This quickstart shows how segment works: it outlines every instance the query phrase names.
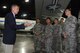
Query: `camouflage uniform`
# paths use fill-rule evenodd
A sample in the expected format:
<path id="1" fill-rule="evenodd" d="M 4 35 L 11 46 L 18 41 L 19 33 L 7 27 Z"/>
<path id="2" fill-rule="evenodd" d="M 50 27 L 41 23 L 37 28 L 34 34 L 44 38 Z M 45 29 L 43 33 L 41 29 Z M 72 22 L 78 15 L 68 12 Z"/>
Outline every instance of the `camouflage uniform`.
<path id="1" fill-rule="evenodd" d="M 45 45 L 45 49 L 47 53 L 52 53 L 52 47 L 51 49 L 52 43 L 52 35 L 53 29 L 52 31 L 53 27 L 50 23 L 50 25 L 46 25 L 45 28 L 45 30 L 44 35 L 45 35 L 44 39 Z"/>
<path id="2" fill-rule="evenodd" d="M 53 27 L 53 44 L 52 48 L 53 46 L 53 51 L 56 53 L 61 53 L 62 49 L 61 42 L 62 44 L 61 38 L 61 34 L 62 30 L 60 25 L 58 24 L 54 24 Z"/>
<path id="3" fill-rule="evenodd" d="M 37 51 L 41 50 L 41 38 L 43 30 L 43 25 L 39 23 L 38 23 L 34 26 L 33 30 L 34 36 L 34 43 L 35 49 L 36 51 L 39 50 Z M 38 32 L 38 36 L 37 34 Z"/>
<path id="4" fill-rule="evenodd" d="M 65 52 L 65 41 L 66 43 L 64 36 L 63 31 L 64 33 L 64 22 L 62 23 L 60 23 L 62 31 L 61 34 L 62 45 L 62 49 L 63 53 Z"/>
<path id="5" fill-rule="evenodd" d="M 76 30 L 77 18 L 73 16 L 71 16 L 67 18 L 65 22 L 64 28 L 65 30 L 63 31 L 65 31 L 67 36 L 66 41 L 66 53 L 76 53 L 76 44 L 77 46 L 76 39 Z"/>

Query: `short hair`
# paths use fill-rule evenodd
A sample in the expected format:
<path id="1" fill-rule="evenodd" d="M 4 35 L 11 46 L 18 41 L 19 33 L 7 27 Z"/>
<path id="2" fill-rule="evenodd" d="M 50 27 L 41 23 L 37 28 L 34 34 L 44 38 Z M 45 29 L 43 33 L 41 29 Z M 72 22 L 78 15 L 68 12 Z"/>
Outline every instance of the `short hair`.
<path id="1" fill-rule="evenodd" d="M 47 17 L 46 20 L 49 19 L 50 21 L 51 23 L 52 21 L 50 17 Z"/>
<path id="2" fill-rule="evenodd" d="M 59 21 L 58 18 L 53 19 Z"/>
<path id="3" fill-rule="evenodd" d="M 13 7 L 17 7 L 15 6 L 19 7 L 19 5 L 15 4 L 14 4 L 10 7 L 12 8 Z"/>
<path id="4" fill-rule="evenodd" d="M 71 8 L 67 8 L 66 10 L 72 11 Z"/>
<path id="5" fill-rule="evenodd" d="M 49 19 L 51 22 L 51 18 L 49 17 L 47 17 L 46 20 Z"/>
<path id="6" fill-rule="evenodd" d="M 39 19 L 39 20 L 41 19 L 37 17 L 36 20 Z"/>
<path id="7" fill-rule="evenodd" d="M 38 19 L 41 23 L 41 21 L 40 18 L 37 17 L 36 19 L 36 23 Z"/>
<path id="8" fill-rule="evenodd" d="M 59 19 L 62 20 L 64 20 L 64 18 Z"/>

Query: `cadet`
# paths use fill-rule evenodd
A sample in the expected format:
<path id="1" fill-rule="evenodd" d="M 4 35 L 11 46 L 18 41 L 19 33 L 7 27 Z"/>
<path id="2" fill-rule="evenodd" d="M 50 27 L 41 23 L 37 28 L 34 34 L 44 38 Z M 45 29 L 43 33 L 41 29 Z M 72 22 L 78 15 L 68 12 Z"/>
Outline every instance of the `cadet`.
<path id="1" fill-rule="evenodd" d="M 66 38 L 66 53 L 76 53 L 76 44 L 77 46 L 76 39 L 76 28 L 77 24 L 76 26 L 77 22 L 77 18 L 71 14 L 71 9 L 66 9 L 65 14 L 67 17 L 67 19 L 66 19 L 64 27 L 65 29 L 63 33 L 65 38 Z"/>
<path id="2" fill-rule="evenodd" d="M 62 30 L 60 24 L 59 26 L 59 22 L 57 18 L 54 19 L 53 32 L 53 47 L 52 45 L 54 53 L 61 53 L 62 49 L 61 44 L 62 43 L 61 38 L 61 34 Z"/>
<path id="3" fill-rule="evenodd" d="M 48 16 L 46 19 L 47 26 L 46 24 L 44 33 L 45 37 L 44 36 L 45 47 L 46 53 L 52 53 L 52 35 L 53 29 L 52 31 L 53 27 L 51 23 L 51 20 Z"/>
<path id="4" fill-rule="evenodd" d="M 63 53 L 65 52 L 65 41 L 66 43 L 63 32 L 64 30 L 64 18 L 61 18 L 60 21 L 60 23 L 62 31 L 61 35 L 62 39 L 61 37 L 62 41 L 62 49 Z"/>
<path id="5" fill-rule="evenodd" d="M 40 23 L 40 19 L 38 18 L 36 18 L 36 24 L 33 29 L 33 32 L 35 36 L 34 35 L 35 42 L 34 40 L 35 44 L 34 42 L 35 47 L 35 51 L 38 52 L 42 51 L 41 50 L 41 37 L 43 30 L 43 25 Z"/>

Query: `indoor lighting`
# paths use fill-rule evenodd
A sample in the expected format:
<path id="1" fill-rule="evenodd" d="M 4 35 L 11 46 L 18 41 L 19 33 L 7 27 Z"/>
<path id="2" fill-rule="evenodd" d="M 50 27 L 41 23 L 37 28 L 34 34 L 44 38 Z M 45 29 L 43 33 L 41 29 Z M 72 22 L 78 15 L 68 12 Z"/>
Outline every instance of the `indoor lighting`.
<path id="1" fill-rule="evenodd" d="M 29 0 L 25 0 L 25 2 L 29 2 Z"/>

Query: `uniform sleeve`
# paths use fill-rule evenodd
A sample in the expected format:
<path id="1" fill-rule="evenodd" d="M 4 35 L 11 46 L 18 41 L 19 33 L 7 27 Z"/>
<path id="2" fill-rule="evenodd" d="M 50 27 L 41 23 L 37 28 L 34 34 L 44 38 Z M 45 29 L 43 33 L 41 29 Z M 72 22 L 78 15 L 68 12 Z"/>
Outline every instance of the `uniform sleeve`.
<path id="1" fill-rule="evenodd" d="M 33 28 L 33 33 L 35 33 L 35 24 Z"/>
<path id="2" fill-rule="evenodd" d="M 72 18 L 69 25 L 70 25 L 71 28 L 76 28 L 77 20 L 77 18 L 76 17 L 72 17 Z"/>
<path id="3" fill-rule="evenodd" d="M 44 29 L 44 27 L 45 26 L 41 25 L 41 29 L 40 33 L 43 33 Z"/>
<path id="4" fill-rule="evenodd" d="M 62 29 L 60 24 L 59 29 L 59 34 L 63 33 L 62 32 Z"/>
<path id="5" fill-rule="evenodd" d="M 62 33 L 65 32 L 65 22 L 62 27 Z"/>

